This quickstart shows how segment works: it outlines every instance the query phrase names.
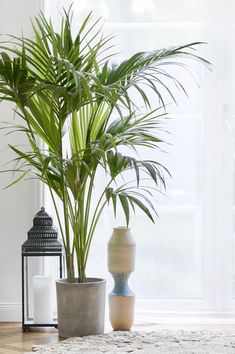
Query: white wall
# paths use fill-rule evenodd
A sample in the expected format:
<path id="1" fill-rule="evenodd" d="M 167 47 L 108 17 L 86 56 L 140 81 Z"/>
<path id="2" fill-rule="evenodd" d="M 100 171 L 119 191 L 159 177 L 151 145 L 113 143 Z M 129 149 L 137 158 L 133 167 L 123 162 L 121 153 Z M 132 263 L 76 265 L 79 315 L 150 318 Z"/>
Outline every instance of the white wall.
<path id="1" fill-rule="evenodd" d="M 27 236 L 27 232 L 31 226 L 33 217 L 40 208 L 39 188 L 36 182 L 29 181 L 21 182 L 9 189 L 2 190 L 12 179 L 12 175 L 3 173 L 5 174 L 0 174 L 0 321 L 21 321 L 21 245 Z M 0 1 L 0 34 L 6 34 L 21 35 L 23 30 L 24 35 L 31 36 L 32 32 L 30 22 L 30 17 L 34 17 L 42 6 L 42 0 L 26 0 L 22 1 L 14 0 Z M 0 171 L 4 168 L 3 164 L 12 156 L 9 151 L 1 152 L 10 143 L 15 145 L 24 143 L 23 137 L 19 135 L 4 136 L 5 132 L 0 131 Z M 8 104 L 0 103 L 0 122 L 5 121 L 12 121 L 13 117 L 12 107 Z"/>

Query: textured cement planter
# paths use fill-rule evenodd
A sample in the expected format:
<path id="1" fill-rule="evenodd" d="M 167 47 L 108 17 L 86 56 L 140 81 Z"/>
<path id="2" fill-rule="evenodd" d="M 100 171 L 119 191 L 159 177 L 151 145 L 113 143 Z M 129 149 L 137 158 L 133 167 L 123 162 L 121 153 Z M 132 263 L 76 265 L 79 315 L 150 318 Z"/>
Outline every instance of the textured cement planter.
<path id="1" fill-rule="evenodd" d="M 57 300 L 58 320 L 58 332 L 59 336 L 65 338 L 77 336 L 82 336 L 100 334 L 104 333 L 105 296 L 106 280 L 95 278 L 88 278 L 86 283 L 68 283 L 66 279 L 61 279 L 56 281 Z"/>

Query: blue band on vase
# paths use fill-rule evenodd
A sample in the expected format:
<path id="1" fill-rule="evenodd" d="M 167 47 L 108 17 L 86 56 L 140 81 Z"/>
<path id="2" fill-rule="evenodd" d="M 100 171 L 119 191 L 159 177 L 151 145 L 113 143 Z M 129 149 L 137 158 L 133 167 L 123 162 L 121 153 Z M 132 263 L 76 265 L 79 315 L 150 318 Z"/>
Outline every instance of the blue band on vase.
<path id="1" fill-rule="evenodd" d="M 128 279 L 131 273 L 111 273 L 114 280 L 114 287 L 111 293 L 110 292 L 110 296 L 134 296 L 134 294 L 133 292 L 129 287 L 128 283 Z"/>

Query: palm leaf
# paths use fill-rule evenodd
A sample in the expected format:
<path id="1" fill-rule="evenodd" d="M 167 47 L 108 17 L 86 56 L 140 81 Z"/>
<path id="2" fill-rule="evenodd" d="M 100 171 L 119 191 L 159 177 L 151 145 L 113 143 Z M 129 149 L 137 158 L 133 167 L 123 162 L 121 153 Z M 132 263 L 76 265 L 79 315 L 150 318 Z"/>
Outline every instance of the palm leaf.
<path id="1" fill-rule="evenodd" d="M 34 38 L 10 36 L 9 41 L 0 43 L 0 100 L 16 103 L 16 119 L 23 120 L 23 124 L 6 125 L 8 133 L 19 131 L 26 135 L 30 151 L 26 151 L 12 144 L 10 148 L 16 156 L 12 170 L 19 174 L 10 185 L 14 184 L 27 177 L 36 178 L 48 186 L 56 211 L 65 248 L 69 281 L 74 282 L 74 271 L 73 258 L 76 251 L 79 281 L 85 281 L 85 270 L 91 242 L 99 219 L 107 203 L 112 203 L 115 216 L 119 207 L 123 210 L 128 226 L 132 212 L 139 208 L 152 222 L 156 213 L 153 201 L 154 195 L 143 183 L 146 179 L 151 182 L 155 191 L 165 187 L 165 178 L 170 175 L 166 168 L 154 160 L 144 160 L 120 153 L 123 147 L 138 151 L 139 146 L 154 149 L 162 149 L 162 123 L 166 118 L 166 104 L 168 99 L 175 101 L 175 89 L 187 94 L 184 84 L 173 74 L 168 71 L 168 67 L 178 66 L 183 70 L 189 71 L 185 60 L 190 59 L 199 61 L 208 66 L 209 62 L 197 55 L 196 50 L 201 43 L 197 42 L 146 52 L 139 52 L 118 64 L 114 64 L 111 60 L 114 53 L 110 53 L 112 37 L 103 36 L 100 18 L 91 22 L 92 13 L 88 14 L 73 37 L 71 30 L 73 15 L 71 8 L 63 12 L 60 30 L 56 32 L 51 19 L 47 20 L 42 12 L 32 22 Z M 99 171 L 106 174 L 107 183 L 98 200 L 93 201 L 93 189 L 99 181 Z M 142 102 L 136 102 L 131 95 L 132 89 L 138 93 L 148 111 L 143 113 L 140 109 Z M 152 90 L 156 99 L 157 107 L 151 107 L 151 101 L 146 90 L 146 86 Z M 133 172 L 134 183 L 129 181 L 119 186 L 120 177 L 125 180 L 127 173 Z M 56 196 L 62 201 L 64 217 L 60 219 Z M 169 82 L 173 83 L 174 90 L 169 88 Z M 69 235 L 72 230 L 73 238 Z"/>

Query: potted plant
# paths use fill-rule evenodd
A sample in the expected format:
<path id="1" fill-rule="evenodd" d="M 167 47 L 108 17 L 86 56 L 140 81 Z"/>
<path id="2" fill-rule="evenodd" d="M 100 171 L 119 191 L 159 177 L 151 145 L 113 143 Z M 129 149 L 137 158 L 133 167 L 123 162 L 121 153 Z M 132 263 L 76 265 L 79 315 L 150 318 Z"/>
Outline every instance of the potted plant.
<path id="1" fill-rule="evenodd" d="M 13 170 L 19 174 L 11 185 L 29 175 L 38 179 L 48 186 L 57 216 L 64 247 L 66 259 L 67 278 L 57 283 L 59 334 L 64 337 L 99 333 L 103 333 L 103 324 L 105 280 L 86 277 L 86 267 L 92 240 L 101 215 L 106 205 L 110 202 L 115 214 L 117 206 L 123 208 L 128 226 L 130 215 L 130 209 L 140 208 L 154 222 L 155 208 L 151 200 L 154 193 L 142 184 L 142 175 L 151 180 L 156 189 L 165 184 L 164 179 L 166 168 L 156 161 L 142 160 L 120 152 L 120 147 L 125 146 L 134 152 L 140 145 L 154 150 L 163 141 L 158 137 L 159 125 L 165 114 L 164 91 L 174 99 L 173 95 L 163 78 L 174 83 L 180 90 L 185 91 L 180 82 L 167 71 L 164 65 L 182 65 L 176 60 L 188 57 L 207 63 L 193 52 L 199 43 L 195 43 L 148 52 L 137 53 L 119 64 L 113 64 L 107 51 L 111 39 L 100 35 L 99 23 L 91 24 L 91 13 L 87 16 L 73 37 L 71 30 L 72 14 L 70 10 L 63 14 L 59 34 L 55 31 L 52 23 L 41 13 L 32 25 L 35 33 L 35 39 L 11 36 L 8 43 L 1 44 L 0 63 L 0 86 L 1 100 L 15 103 L 17 115 L 23 122 L 10 127 L 11 131 L 20 131 L 24 133 L 30 147 L 24 150 L 16 146 L 9 146 L 16 155 L 17 166 Z M 94 187 L 97 183 L 97 170 L 103 171 L 106 176 L 106 183 L 98 199 L 94 201 L 93 197 Z M 130 170 L 134 171 L 134 183 L 120 184 L 118 178 Z M 144 88 L 144 84 L 150 87 L 158 101 L 158 107 L 152 108 L 149 97 Z M 142 101 L 140 105 L 131 96 L 131 90 L 137 90 Z M 145 108 L 144 114 L 138 107 L 144 104 Z M 58 199 L 62 204 L 62 214 L 58 205 Z"/>

